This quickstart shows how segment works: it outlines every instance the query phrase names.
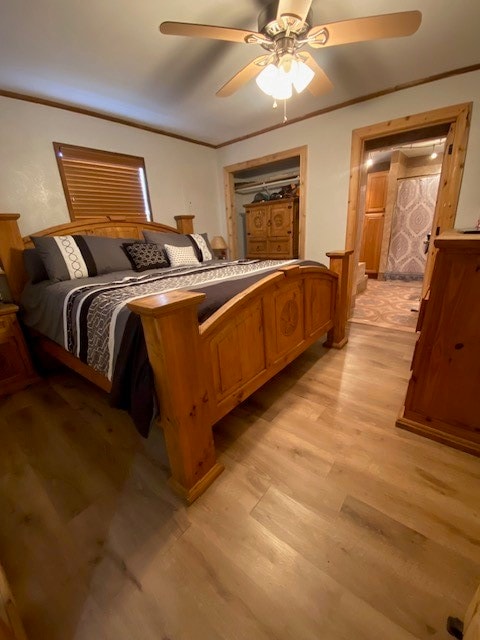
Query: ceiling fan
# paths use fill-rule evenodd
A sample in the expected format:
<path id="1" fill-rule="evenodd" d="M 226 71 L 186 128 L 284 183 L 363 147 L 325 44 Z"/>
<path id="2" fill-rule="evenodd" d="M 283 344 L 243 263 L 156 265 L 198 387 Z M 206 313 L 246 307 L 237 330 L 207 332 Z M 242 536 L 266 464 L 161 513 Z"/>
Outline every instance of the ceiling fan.
<path id="1" fill-rule="evenodd" d="M 328 77 L 305 47 L 316 49 L 357 42 L 412 35 L 419 28 L 422 16 L 420 11 L 411 11 L 366 17 L 312 26 L 311 0 L 275 0 L 260 13 L 258 20 L 258 32 L 226 27 L 169 21 L 161 23 L 159 28 L 162 34 L 196 37 L 250 44 L 258 44 L 269 52 L 254 59 L 237 73 L 217 91 L 216 95 L 220 97 L 230 96 L 251 79 L 255 78 L 260 88 L 275 99 L 291 98 L 293 85 L 298 94 L 306 88 L 315 96 L 329 91 L 334 87 Z"/>

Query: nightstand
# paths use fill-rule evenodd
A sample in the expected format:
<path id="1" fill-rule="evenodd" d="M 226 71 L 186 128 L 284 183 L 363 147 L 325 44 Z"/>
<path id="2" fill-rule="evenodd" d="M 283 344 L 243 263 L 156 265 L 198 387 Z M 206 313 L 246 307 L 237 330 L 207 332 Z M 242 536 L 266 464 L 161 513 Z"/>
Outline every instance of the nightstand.
<path id="1" fill-rule="evenodd" d="M 16 305 L 7 303 L 0 303 L 0 396 L 6 395 L 22 389 L 38 380 L 38 378 L 34 370 L 26 345 L 23 334 L 18 322 L 17 316 L 18 308 Z"/>

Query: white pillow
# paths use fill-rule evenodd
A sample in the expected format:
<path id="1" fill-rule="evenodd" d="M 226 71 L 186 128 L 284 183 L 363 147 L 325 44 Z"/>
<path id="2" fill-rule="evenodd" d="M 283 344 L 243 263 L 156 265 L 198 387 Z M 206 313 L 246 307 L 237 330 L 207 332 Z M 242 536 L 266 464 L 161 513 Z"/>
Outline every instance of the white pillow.
<path id="1" fill-rule="evenodd" d="M 173 267 L 191 265 L 199 265 L 200 263 L 196 256 L 193 246 L 185 247 L 179 247 L 166 244 L 165 243 L 164 248 L 166 252 L 171 266 Z"/>

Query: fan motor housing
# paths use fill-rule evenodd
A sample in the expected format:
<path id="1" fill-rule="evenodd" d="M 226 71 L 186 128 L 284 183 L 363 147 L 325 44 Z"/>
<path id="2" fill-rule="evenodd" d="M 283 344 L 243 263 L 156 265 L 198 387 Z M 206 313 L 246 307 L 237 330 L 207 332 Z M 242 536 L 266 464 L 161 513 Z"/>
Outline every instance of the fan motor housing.
<path id="1" fill-rule="evenodd" d="M 283 20 L 277 22 L 278 0 L 276 0 L 268 5 L 259 15 L 258 20 L 258 31 L 271 38 L 273 38 L 286 31 L 287 24 Z M 304 22 L 292 15 L 285 18 L 288 23 L 291 32 L 297 35 L 301 35 L 308 32 L 313 22 L 313 16 L 311 8 Z"/>

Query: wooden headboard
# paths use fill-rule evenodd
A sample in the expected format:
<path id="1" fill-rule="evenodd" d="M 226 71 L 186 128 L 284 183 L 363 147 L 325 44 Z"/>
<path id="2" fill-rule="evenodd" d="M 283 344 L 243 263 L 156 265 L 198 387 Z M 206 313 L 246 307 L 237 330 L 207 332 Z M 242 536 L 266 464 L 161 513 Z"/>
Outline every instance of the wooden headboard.
<path id="1" fill-rule="evenodd" d="M 146 221 L 142 219 L 127 219 L 120 216 L 109 216 L 82 221 L 75 221 L 41 230 L 25 237 L 21 236 L 18 225 L 19 214 L 0 214 L 0 265 L 4 269 L 14 301 L 18 302 L 22 290 L 27 280 L 22 253 L 26 249 L 34 246 L 30 236 L 43 236 L 87 234 L 119 238 L 142 238 L 142 231 L 146 229 L 161 232 L 193 233 L 193 215 L 179 215 L 174 217 L 176 221 L 176 228 L 164 224 Z"/>

